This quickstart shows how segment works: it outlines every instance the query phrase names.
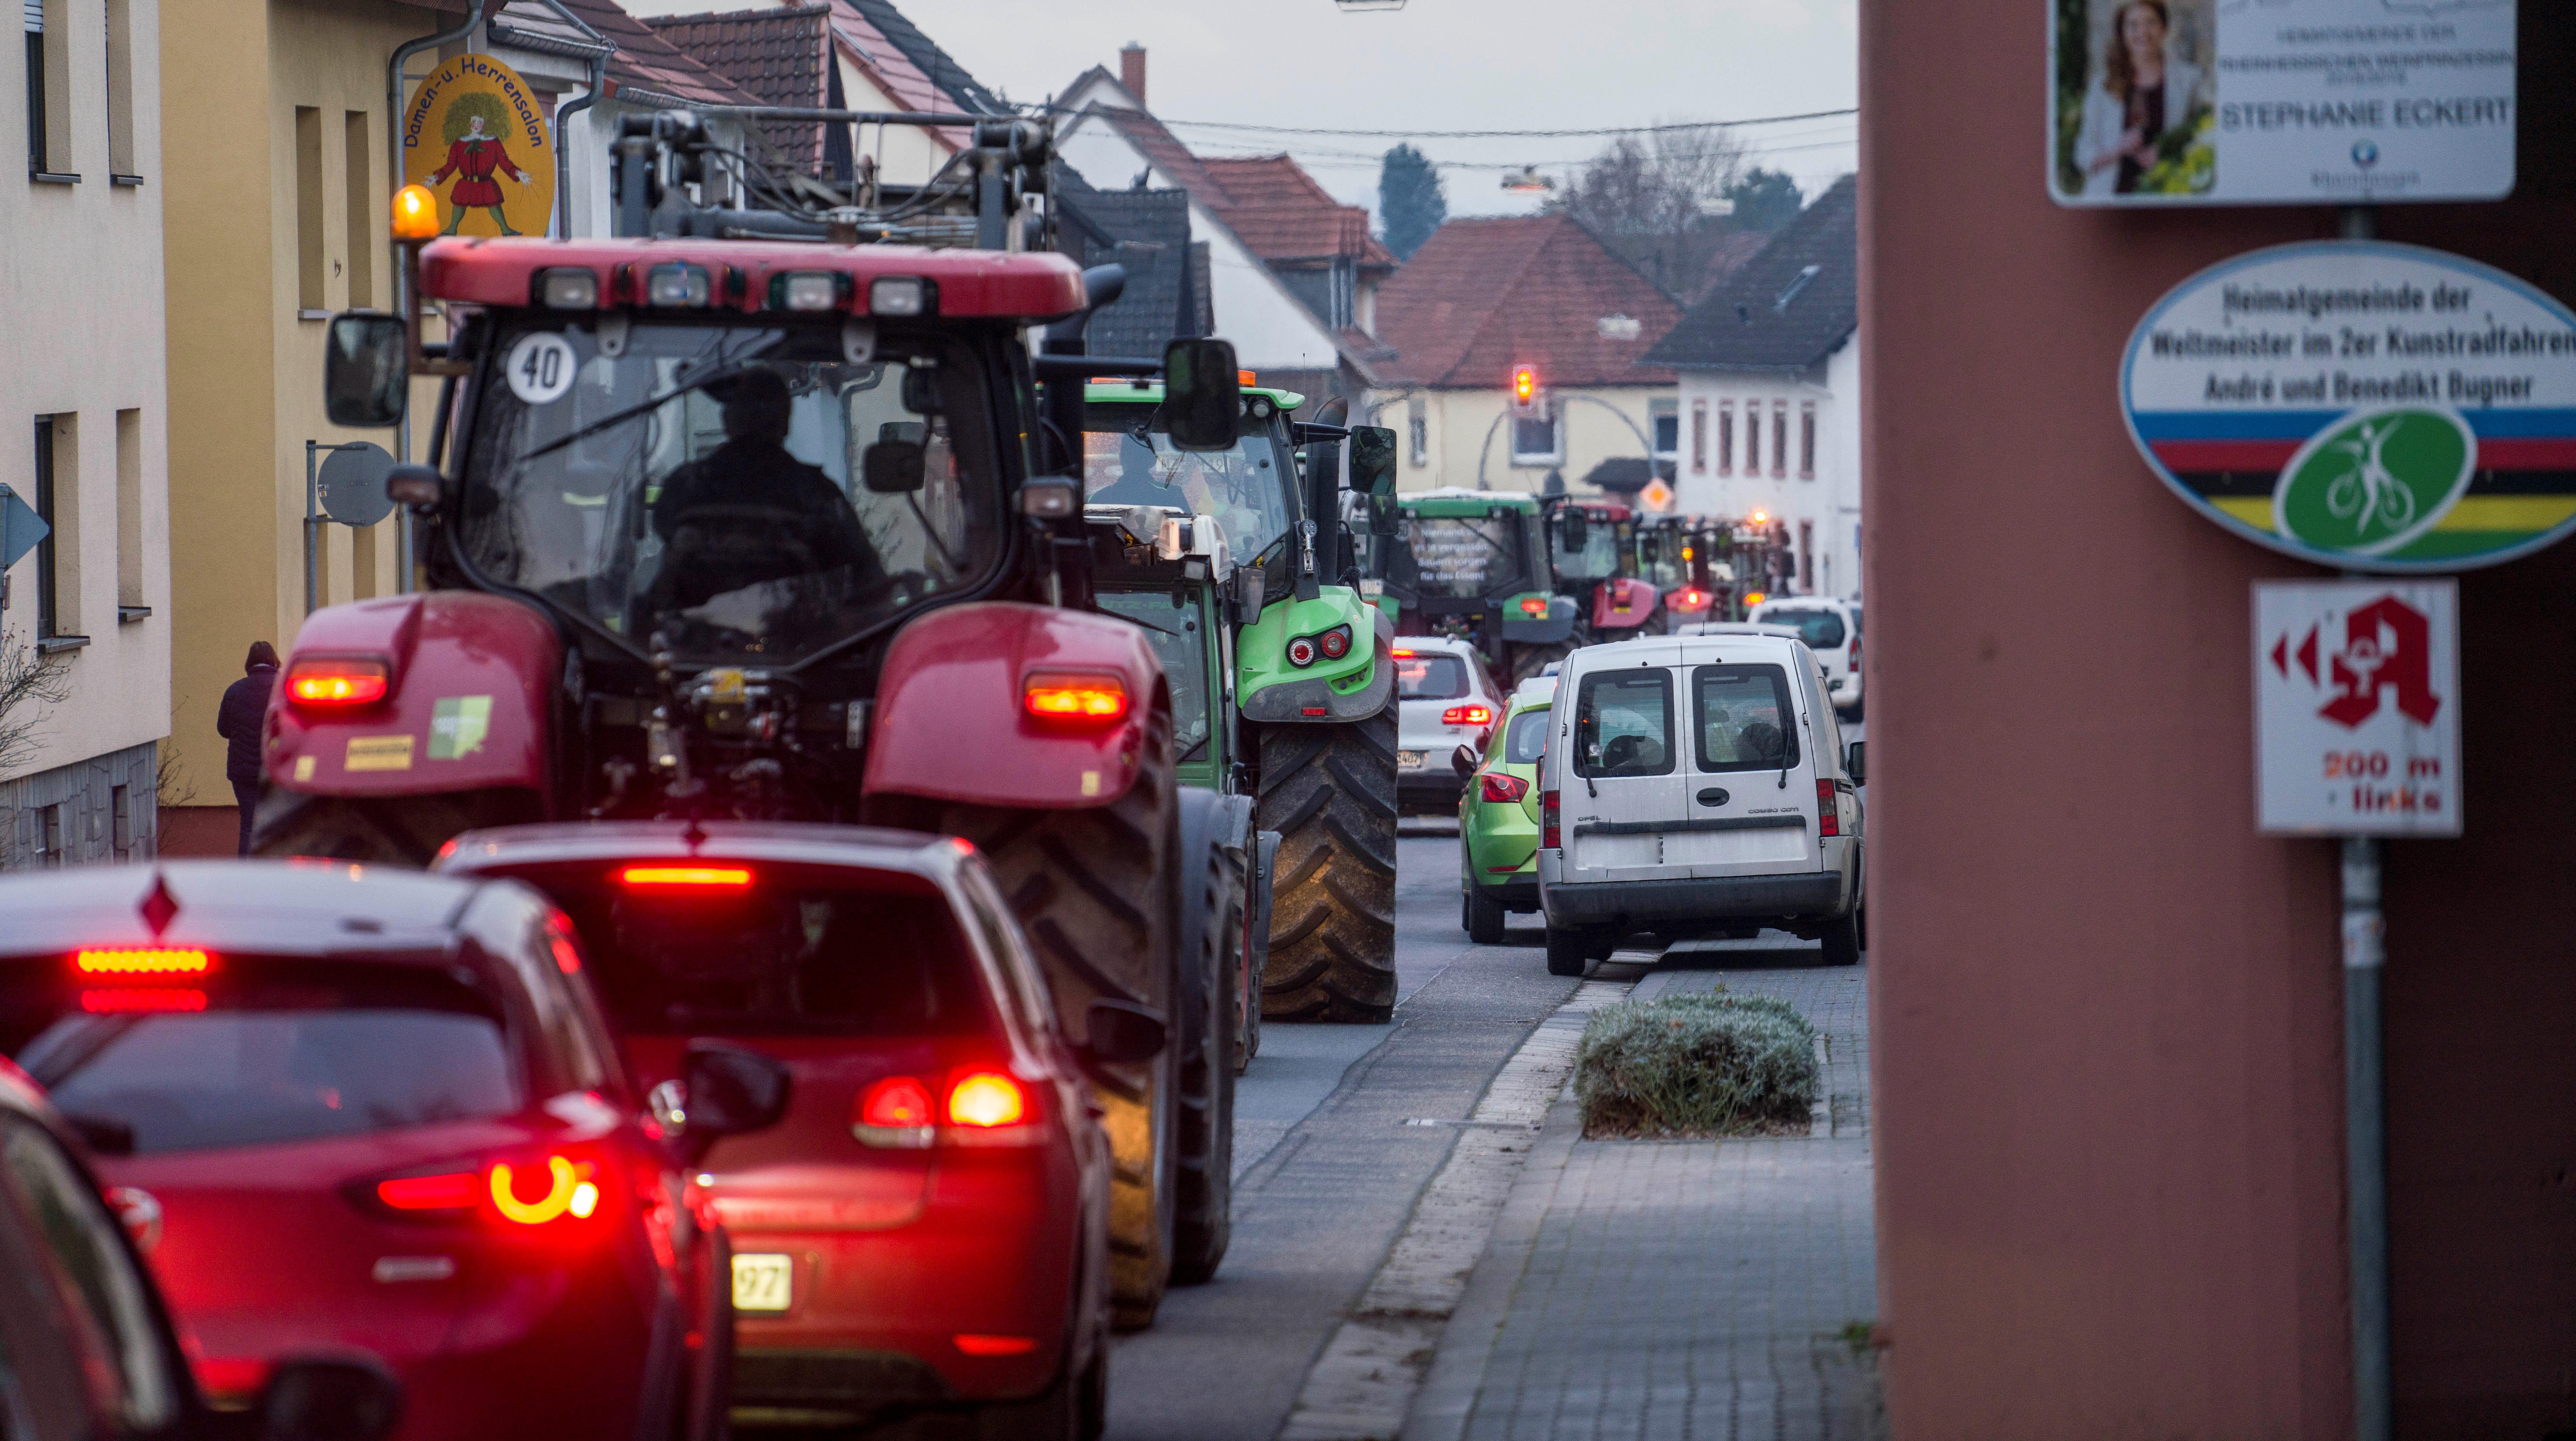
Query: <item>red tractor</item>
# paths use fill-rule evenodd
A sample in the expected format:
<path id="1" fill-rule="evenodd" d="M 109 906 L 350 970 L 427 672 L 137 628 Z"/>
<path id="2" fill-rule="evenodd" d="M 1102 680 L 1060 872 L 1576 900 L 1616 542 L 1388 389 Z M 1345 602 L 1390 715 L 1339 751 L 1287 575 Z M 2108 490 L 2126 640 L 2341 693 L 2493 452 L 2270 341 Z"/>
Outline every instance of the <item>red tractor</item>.
<path id="1" fill-rule="evenodd" d="M 1630 507 L 1620 503 L 1558 499 L 1550 502 L 1547 520 L 1558 593 L 1573 597 L 1584 609 L 1583 643 L 1600 643 L 1664 632 L 1657 588 L 1635 575 L 1634 517 Z"/>
<path id="2" fill-rule="evenodd" d="M 632 117 L 618 142 L 625 239 L 438 239 L 405 247 L 413 317 L 354 311 L 331 324 L 326 385 L 335 424 L 396 424 L 415 374 L 443 376 L 426 465 L 397 466 L 387 490 L 413 514 L 419 591 L 319 610 L 298 635 L 266 722 L 259 853 L 422 865 L 466 828 L 589 818 L 792 820 L 894 826 L 961 837 L 983 851 L 1049 976 L 1066 1029 L 1079 1041 L 1094 998 L 1123 999 L 1167 1016 L 1172 1042 L 1157 1061 L 1100 1072 L 1117 1167 L 1109 1284 L 1122 1324 L 1149 1322 L 1169 1276 L 1205 1279 L 1225 1247 L 1225 1178 L 1184 1185 L 1184 1157 L 1216 1154 L 1206 1129 L 1230 1116 L 1232 983 L 1190 943 L 1209 878 L 1244 873 L 1197 811 L 1216 798 L 1175 785 L 1170 688 L 1140 628 L 1093 606 L 1080 476 L 1084 378 L 1167 371 L 1166 420 L 1177 449 L 1228 449 L 1241 407 L 1229 345 L 1179 340 L 1161 361 L 1084 357 L 1080 317 L 1115 296 L 1121 274 L 1004 243 L 1043 192 L 1052 136 L 1041 123 L 916 116 L 974 131 L 956 187 L 888 198 L 884 218 L 845 207 L 818 217 L 697 205 L 723 159 L 695 115 Z M 943 222 L 976 250 L 884 243 Z M 422 300 L 445 307 L 451 339 L 424 346 L 416 325 Z"/>

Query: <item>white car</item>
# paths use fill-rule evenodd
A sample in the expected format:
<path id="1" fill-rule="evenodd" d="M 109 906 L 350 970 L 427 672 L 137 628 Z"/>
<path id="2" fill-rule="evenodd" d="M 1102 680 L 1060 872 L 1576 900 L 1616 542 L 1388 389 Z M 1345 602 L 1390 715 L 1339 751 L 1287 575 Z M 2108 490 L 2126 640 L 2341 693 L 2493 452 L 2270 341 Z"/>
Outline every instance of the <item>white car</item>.
<path id="1" fill-rule="evenodd" d="M 1705 634 L 1642 639 L 1583 648 L 1569 657 L 1553 702 L 1540 772 L 1541 826 L 1537 868 L 1550 974 L 1574 976 L 1629 935 L 1746 937 L 1766 925 L 1821 942 L 1829 965 L 1860 960 L 1863 892 L 1862 743 L 1845 747 L 1815 654 L 1801 640 L 1744 626 Z"/>
<path id="2" fill-rule="evenodd" d="M 1824 668 L 1833 705 L 1849 718 L 1859 718 L 1863 708 L 1863 682 L 1862 607 L 1859 602 L 1820 596 L 1772 599 L 1755 608 L 1749 619 L 1758 624 L 1794 626 Z"/>
<path id="3" fill-rule="evenodd" d="M 1472 643 L 1445 637 L 1401 635 L 1393 652 L 1399 703 L 1398 808 L 1448 815 L 1456 812 L 1463 782 L 1452 761 L 1460 744 L 1481 751 L 1490 731 L 1506 711 L 1506 696 Z"/>

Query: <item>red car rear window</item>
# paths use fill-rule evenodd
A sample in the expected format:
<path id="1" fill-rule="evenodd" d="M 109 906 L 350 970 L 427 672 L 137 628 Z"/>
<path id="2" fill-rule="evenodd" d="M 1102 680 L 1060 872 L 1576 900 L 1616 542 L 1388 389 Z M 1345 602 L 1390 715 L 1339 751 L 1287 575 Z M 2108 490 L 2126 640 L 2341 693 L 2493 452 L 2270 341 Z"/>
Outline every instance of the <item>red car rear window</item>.
<path id="1" fill-rule="evenodd" d="M 203 974 L 177 977 L 82 975 L 68 957 L 0 963 L 0 1047 L 49 1090 L 60 1108 L 101 1151 L 142 1153 L 301 1141 L 510 1114 L 522 1109 L 524 1086 L 498 1002 L 441 967 L 395 962 L 323 962 L 220 955 Z"/>
<path id="2" fill-rule="evenodd" d="M 570 882 L 558 872 L 540 881 L 574 921 L 589 959 L 588 973 L 618 1030 L 632 1034 L 801 1034 L 893 1036 L 978 1034 L 993 1024 L 972 951 L 944 892 L 908 875 L 835 880 L 815 871 L 787 873 L 759 867 L 750 886 L 626 886 L 613 866 L 597 878 Z"/>

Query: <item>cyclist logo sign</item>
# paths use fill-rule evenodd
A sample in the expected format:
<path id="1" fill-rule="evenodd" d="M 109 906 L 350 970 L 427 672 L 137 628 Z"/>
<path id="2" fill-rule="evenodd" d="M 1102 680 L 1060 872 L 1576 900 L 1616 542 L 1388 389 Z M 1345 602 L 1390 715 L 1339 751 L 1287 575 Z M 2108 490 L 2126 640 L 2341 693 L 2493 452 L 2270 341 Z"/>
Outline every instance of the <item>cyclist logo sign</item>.
<path id="1" fill-rule="evenodd" d="M 2133 332 L 2120 374 L 2124 416 L 2143 459 L 2173 492 L 2234 533 L 2278 551 L 2343 568 L 2392 573 L 2457 571 L 2501 562 L 2554 543 L 2576 529 L 2576 313 L 2516 277 L 2441 251 L 2376 242 L 2325 242 L 2262 249 L 2209 268 L 2166 294 Z"/>
<path id="2" fill-rule="evenodd" d="M 2465 492 L 2475 471 L 2477 437 L 2457 411 L 2431 407 L 2393 407 L 2359 412 L 2310 438 L 2283 467 L 2271 499 L 2275 531 L 2319 549 L 2379 556 L 2401 548 L 2439 524 Z"/>

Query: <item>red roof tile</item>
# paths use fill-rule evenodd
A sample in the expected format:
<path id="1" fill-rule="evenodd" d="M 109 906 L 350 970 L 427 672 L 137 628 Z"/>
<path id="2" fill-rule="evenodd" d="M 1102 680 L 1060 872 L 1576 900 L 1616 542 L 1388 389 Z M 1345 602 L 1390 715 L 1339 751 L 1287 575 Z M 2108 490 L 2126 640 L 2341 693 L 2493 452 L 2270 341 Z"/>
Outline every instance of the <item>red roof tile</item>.
<path id="1" fill-rule="evenodd" d="M 759 98 L 674 46 L 610 0 L 565 0 L 566 6 L 587 26 L 618 47 L 607 63 L 607 77 L 620 89 L 637 89 L 702 104 L 758 104 Z M 434 8 L 461 14 L 466 8 L 463 0 L 431 0 Z M 522 2 L 513 8 L 552 18 L 549 12 Z"/>
<path id="2" fill-rule="evenodd" d="M 1543 382 L 1558 386 L 1671 384 L 1674 373 L 1634 363 L 1678 319 L 1678 308 L 1645 278 L 1568 217 L 1540 216 L 1452 220 L 1440 228 L 1377 292 L 1376 331 L 1400 356 L 1380 369 L 1414 384 L 1499 390 L 1516 364 L 1537 365 Z M 1632 339 L 1605 337 L 1601 321 L 1618 314 L 1639 322 Z"/>
<path id="3" fill-rule="evenodd" d="M 1199 162 L 1218 182 L 1231 203 L 1221 209 L 1229 226 L 1264 260 L 1304 259 L 1325 256 L 1354 256 L 1363 266 L 1393 269 L 1398 261 L 1370 234 L 1368 212 L 1362 207 L 1342 205 L 1289 155 L 1213 158 Z"/>
<path id="4" fill-rule="evenodd" d="M 899 46 L 848 0 L 829 0 L 832 31 L 843 53 L 859 65 L 899 109 L 919 113 L 955 113 L 971 110 L 932 81 Z M 953 152 L 968 147 L 972 138 L 964 130 L 936 129 L 928 132 Z"/>
<path id="5" fill-rule="evenodd" d="M 771 105 L 819 108 L 829 105 L 827 4 L 650 18 L 645 22 L 661 37 Z M 819 167 L 822 153 L 822 127 L 809 122 L 764 123 L 760 130 L 786 162 L 804 171 Z"/>

